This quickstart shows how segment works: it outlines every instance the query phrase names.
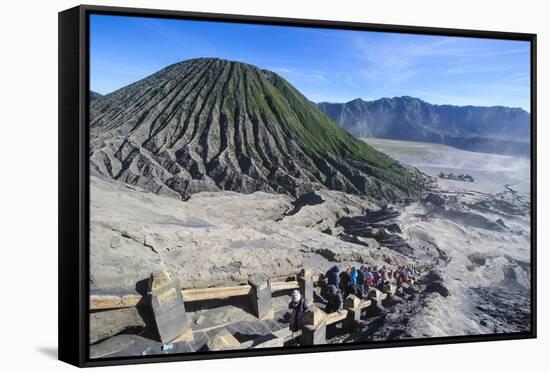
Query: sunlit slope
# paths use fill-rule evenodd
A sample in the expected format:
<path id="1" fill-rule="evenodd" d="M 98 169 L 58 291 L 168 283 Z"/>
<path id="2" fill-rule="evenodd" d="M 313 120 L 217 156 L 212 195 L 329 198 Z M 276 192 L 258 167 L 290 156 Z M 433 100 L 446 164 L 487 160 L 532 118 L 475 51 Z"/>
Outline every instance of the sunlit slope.
<path id="1" fill-rule="evenodd" d="M 263 191 L 298 195 L 313 189 L 324 188 L 356 194 L 366 194 L 382 200 L 393 200 L 400 197 L 416 195 L 423 187 L 423 179 L 421 175 L 352 136 L 329 119 L 313 104 L 285 80 L 276 74 L 247 64 L 219 59 L 194 59 L 172 65 L 144 79 L 92 102 L 90 110 L 90 139 L 91 169 L 93 173 L 143 187 L 154 192 L 179 196 L 183 198 L 200 191 L 230 190 L 245 193 Z"/>

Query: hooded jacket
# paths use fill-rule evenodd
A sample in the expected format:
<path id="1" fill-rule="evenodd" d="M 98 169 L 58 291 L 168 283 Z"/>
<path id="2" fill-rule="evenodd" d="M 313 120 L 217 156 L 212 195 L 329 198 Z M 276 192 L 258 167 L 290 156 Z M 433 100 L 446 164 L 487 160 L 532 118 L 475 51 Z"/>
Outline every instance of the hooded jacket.
<path id="1" fill-rule="evenodd" d="M 333 285 L 337 287 L 338 287 L 340 283 L 340 279 L 339 274 L 340 271 L 339 267 L 335 265 L 335 266 L 328 270 L 326 274 L 327 280 L 327 284 L 329 285 Z"/>

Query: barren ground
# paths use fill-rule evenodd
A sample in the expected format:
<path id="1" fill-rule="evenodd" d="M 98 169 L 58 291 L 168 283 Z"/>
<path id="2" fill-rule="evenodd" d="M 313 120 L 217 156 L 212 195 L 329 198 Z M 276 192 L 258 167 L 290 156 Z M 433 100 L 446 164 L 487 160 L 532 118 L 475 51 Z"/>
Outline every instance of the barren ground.
<path id="1" fill-rule="evenodd" d="M 354 334 L 337 337 L 332 342 L 510 332 L 529 329 L 530 229 L 529 160 L 463 151 L 440 145 L 369 139 L 371 145 L 431 176 L 444 172 L 469 173 L 476 179 L 473 183 L 437 179 L 430 192 L 419 201 L 391 206 L 379 206 L 370 199 L 323 190 L 296 201 L 285 195 L 262 193 L 206 192 L 195 194 L 187 201 L 155 195 L 135 187 L 91 177 L 91 270 L 90 287 L 92 292 L 134 292 L 138 283 L 155 271 L 167 269 L 184 288 L 197 288 L 245 283 L 250 274 L 261 272 L 277 277 L 294 276 L 303 266 L 321 274 L 336 262 L 342 267 L 366 264 L 391 266 L 414 262 L 435 264 L 449 296 L 429 291 L 416 294 L 405 303 L 392 306 L 392 312 L 369 321 L 368 327 Z M 244 311 L 227 308 L 216 317 L 227 321 L 239 316 Z M 194 309 L 190 316 L 198 317 L 203 311 Z M 362 221 L 376 222 L 361 226 Z"/>

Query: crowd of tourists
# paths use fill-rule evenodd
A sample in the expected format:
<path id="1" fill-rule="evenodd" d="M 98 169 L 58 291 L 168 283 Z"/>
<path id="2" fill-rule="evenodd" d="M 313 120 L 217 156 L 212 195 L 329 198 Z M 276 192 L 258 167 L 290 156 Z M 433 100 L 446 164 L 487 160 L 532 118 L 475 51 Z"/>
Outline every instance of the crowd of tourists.
<path id="1" fill-rule="evenodd" d="M 351 293 L 362 299 L 368 296 L 369 292 L 374 289 L 378 289 L 379 291 L 386 292 L 391 284 L 399 285 L 404 284 L 413 284 L 421 273 L 415 267 L 404 265 L 399 266 L 394 269 L 388 269 L 385 265 L 381 267 L 377 266 L 373 266 L 349 267 L 341 271 L 338 265 L 334 265 L 320 278 L 321 288 L 321 297 L 326 305 L 325 310 L 326 313 L 341 312 L 344 306 L 344 301 Z M 291 301 L 288 308 L 291 310 L 290 319 L 290 329 L 296 331 L 300 329 L 302 325 L 302 317 L 308 312 L 308 303 L 298 290 L 294 290 L 291 296 Z"/>
<path id="2" fill-rule="evenodd" d="M 376 266 L 361 266 L 360 268 L 350 267 L 342 271 L 336 264 L 326 272 L 323 280 L 324 286 L 322 286 L 323 291 L 322 296 L 326 301 L 326 313 L 342 311 L 344 299 L 351 294 L 353 294 L 362 299 L 374 288 L 384 292 L 389 288 L 390 284 L 400 285 L 404 283 L 411 284 L 417 278 L 420 273 L 415 268 L 403 265 L 393 269 L 389 269 L 384 266 L 380 267 Z"/>

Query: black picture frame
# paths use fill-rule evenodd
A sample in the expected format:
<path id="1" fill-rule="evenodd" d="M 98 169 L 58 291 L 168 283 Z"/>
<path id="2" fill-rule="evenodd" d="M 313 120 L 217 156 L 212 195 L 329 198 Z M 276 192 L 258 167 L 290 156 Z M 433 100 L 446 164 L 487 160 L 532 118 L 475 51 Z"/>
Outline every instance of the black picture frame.
<path id="1" fill-rule="evenodd" d="M 59 360 L 81 367 L 225 358 L 379 348 L 536 338 L 536 314 L 537 308 L 536 287 L 536 200 L 537 164 L 536 127 L 537 116 L 536 61 L 536 34 L 377 24 L 350 22 L 207 13 L 82 5 L 59 13 L 59 183 L 59 336 Z M 91 14 L 100 14 L 177 19 L 328 28 L 335 29 L 381 31 L 395 33 L 423 34 L 528 41 L 531 47 L 531 252 L 531 330 L 527 332 L 484 335 L 444 337 L 362 343 L 253 350 L 241 350 L 218 352 L 201 352 L 156 356 L 90 359 L 88 355 L 89 269 L 89 187 L 88 138 L 89 66 L 88 58 L 89 38 L 88 19 Z"/>

